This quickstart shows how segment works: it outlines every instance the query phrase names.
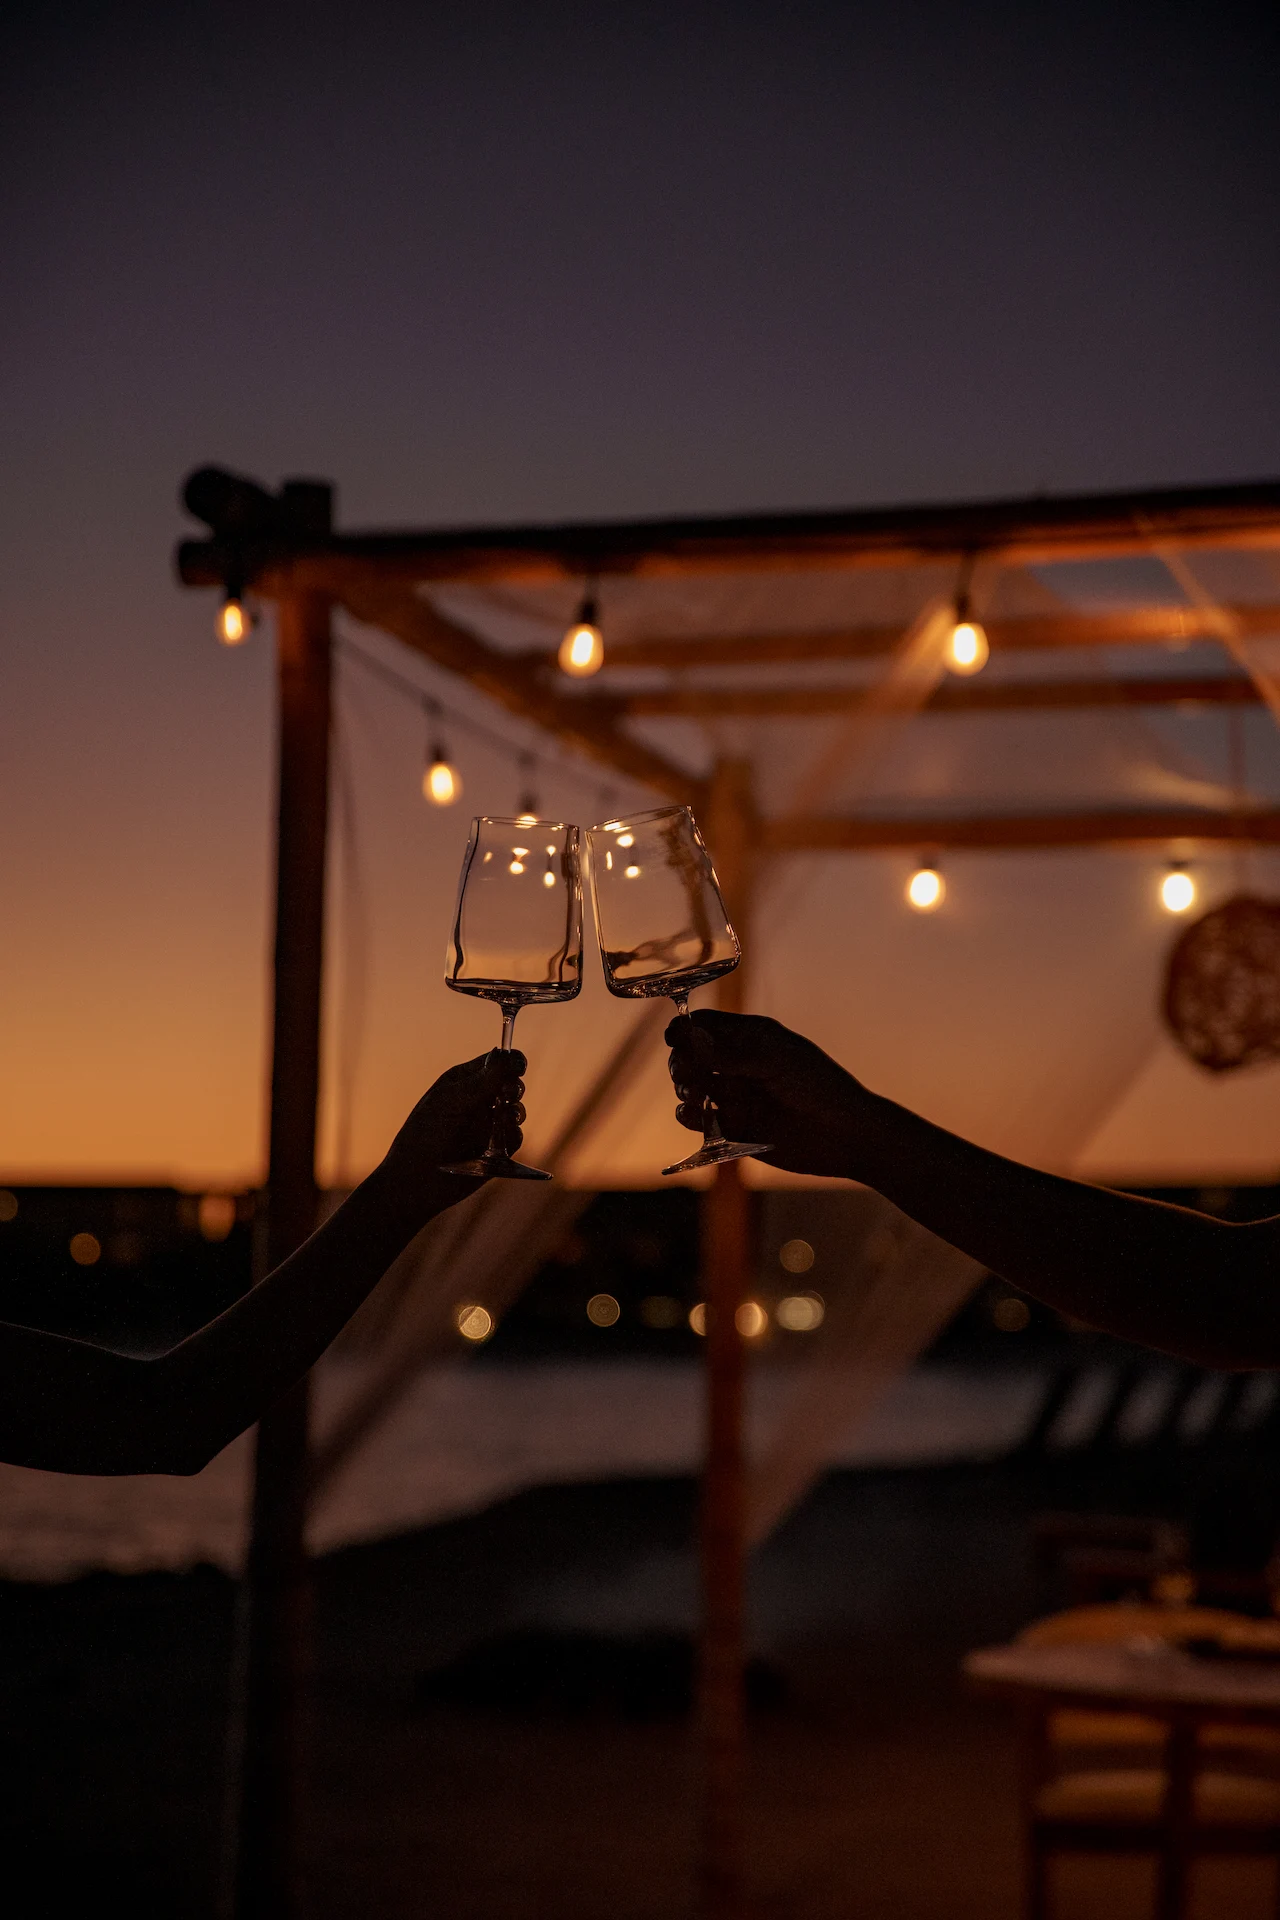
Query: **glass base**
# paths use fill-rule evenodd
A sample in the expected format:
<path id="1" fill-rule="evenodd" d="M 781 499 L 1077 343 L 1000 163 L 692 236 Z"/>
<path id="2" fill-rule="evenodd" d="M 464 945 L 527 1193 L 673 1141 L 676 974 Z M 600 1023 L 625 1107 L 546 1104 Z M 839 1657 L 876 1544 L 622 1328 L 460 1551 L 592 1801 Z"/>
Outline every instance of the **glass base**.
<path id="1" fill-rule="evenodd" d="M 490 1178 L 544 1181 L 553 1179 L 553 1174 L 518 1163 L 504 1152 L 490 1150 L 472 1160 L 446 1165 L 440 1169 L 446 1173 L 486 1179 Z"/>
<path id="2" fill-rule="evenodd" d="M 772 1151 L 772 1144 L 754 1143 L 741 1143 L 721 1139 L 704 1142 L 702 1147 L 682 1161 L 661 1169 L 664 1176 L 700 1168 L 743 1157 L 765 1154 Z"/>

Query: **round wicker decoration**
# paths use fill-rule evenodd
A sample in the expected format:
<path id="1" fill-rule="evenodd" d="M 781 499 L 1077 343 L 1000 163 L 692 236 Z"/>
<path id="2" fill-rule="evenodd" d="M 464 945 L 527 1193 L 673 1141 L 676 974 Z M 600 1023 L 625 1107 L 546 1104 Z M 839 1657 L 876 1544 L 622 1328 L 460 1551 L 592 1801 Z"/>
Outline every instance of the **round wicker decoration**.
<path id="1" fill-rule="evenodd" d="M 1200 918 L 1180 935 L 1170 953 L 1164 995 L 1164 1017 L 1174 1037 L 1195 1062 L 1212 1072 L 1219 1072 L 1280 1058 L 1280 901 L 1239 894 Z"/>

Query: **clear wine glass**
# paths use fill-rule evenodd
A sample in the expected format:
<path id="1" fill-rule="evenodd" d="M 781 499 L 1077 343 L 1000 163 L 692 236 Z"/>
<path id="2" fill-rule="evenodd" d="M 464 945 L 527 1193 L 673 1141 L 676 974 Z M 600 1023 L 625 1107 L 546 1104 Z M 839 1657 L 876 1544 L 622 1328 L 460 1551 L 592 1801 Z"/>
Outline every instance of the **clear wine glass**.
<path id="1" fill-rule="evenodd" d="M 668 807 L 608 821 L 588 830 L 592 895 L 606 984 L 610 992 L 622 998 L 671 997 L 679 1015 L 687 1017 L 689 993 L 736 968 L 742 951 L 726 912 L 712 863 L 689 809 Z M 667 1175 L 771 1150 L 766 1144 L 731 1142 L 724 1137 L 713 1100 L 705 1100 L 703 1148 L 662 1171 Z"/>
<path id="2" fill-rule="evenodd" d="M 582 892 L 578 826 L 522 816 L 517 819 L 476 817 L 461 871 L 456 912 L 446 960 L 446 985 L 455 991 L 498 1002 L 503 1014 L 501 1050 L 511 1051 L 515 1018 L 522 1005 L 567 1001 L 580 993 L 582 982 Z M 489 1178 L 544 1180 L 552 1175 L 516 1162 L 506 1150 L 507 1110 L 501 1098 L 495 1101 L 490 1143 L 478 1158 L 446 1167 L 445 1171 Z"/>

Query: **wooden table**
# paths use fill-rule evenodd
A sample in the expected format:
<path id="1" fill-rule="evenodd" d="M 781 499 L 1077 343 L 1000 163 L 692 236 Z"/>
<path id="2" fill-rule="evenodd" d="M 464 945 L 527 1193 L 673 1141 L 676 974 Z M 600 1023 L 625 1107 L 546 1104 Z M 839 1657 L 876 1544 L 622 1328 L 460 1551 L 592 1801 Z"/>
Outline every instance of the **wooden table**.
<path id="1" fill-rule="evenodd" d="M 1183 1920 L 1186 1910 L 1189 1866 L 1194 1853 L 1193 1824 L 1197 1734 L 1203 1724 L 1280 1724 L 1280 1664 L 1199 1658 L 1164 1640 L 1138 1640 L 1128 1643 L 1010 1645 L 981 1650 L 967 1656 L 963 1664 L 966 1677 L 978 1690 L 1010 1699 L 1044 1714 L 1059 1706 L 1142 1713 L 1167 1725 L 1166 1786 L 1160 1817 L 1161 1832 L 1156 1913 L 1159 1920 Z"/>

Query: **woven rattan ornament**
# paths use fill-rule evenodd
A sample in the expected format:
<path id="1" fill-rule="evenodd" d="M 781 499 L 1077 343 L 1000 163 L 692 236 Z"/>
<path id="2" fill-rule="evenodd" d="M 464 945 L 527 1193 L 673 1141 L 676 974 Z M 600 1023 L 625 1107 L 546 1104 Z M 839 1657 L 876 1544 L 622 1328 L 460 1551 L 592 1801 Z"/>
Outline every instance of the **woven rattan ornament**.
<path id="1" fill-rule="evenodd" d="M 1194 1061 L 1215 1073 L 1280 1058 L 1280 901 L 1241 894 L 1204 915 L 1181 934 L 1170 953 L 1165 989 L 1164 1016 L 1173 1036 Z"/>

